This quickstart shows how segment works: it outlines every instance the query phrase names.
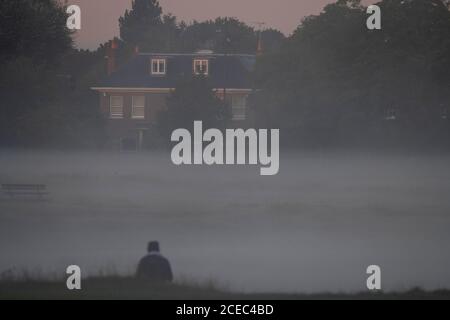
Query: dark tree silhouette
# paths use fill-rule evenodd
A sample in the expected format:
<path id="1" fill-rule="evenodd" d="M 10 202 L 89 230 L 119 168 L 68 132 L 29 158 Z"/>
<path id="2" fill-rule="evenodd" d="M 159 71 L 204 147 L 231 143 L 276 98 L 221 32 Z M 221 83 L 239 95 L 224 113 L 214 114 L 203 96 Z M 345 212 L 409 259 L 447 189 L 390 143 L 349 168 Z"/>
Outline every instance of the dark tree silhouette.
<path id="1" fill-rule="evenodd" d="M 65 7 L 52 0 L 20 0 L 14 1 L 0 0 L 0 32 L 1 36 L 0 47 L 0 107 L 2 115 L 0 119 L 0 145 L 19 146 L 71 146 L 79 144 L 90 144 L 94 139 L 87 133 L 101 128 L 98 121 L 98 100 L 88 86 L 93 84 L 93 79 L 90 75 L 100 59 L 89 53 L 73 50 L 71 33 L 66 26 L 67 16 Z"/>
<path id="2" fill-rule="evenodd" d="M 368 16 L 358 0 L 349 1 L 341 0 L 336 3 L 326 6 L 320 15 L 306 17 L 301 24 L 280 51 L 273 55 L 260 57 L 257 66 L 256 79 L 261 90 L 258 96 L 254 98 L 255 108 L 266 125 L 284 128 L 284 136 L 288 141 L 305 144 L 359 143 L 364 145 L 373 142 L 385 144 L 397 141 L 398 143 L 431 144 L 439 141 L 448 144 L 449 124 L 441 114 L 449 107 L 450 95 L 450 70 L 449 66 L 450 48 L 450 12 L 442 0 L 417 0 L 405 1 L 385 0 L 378 3 L 382 10 L 382 30 L 368 30 L 365 23 Z"/>
<path id="3" fill-rule="evenodd" d="M 196 76 L 187 78 L 180 80 L 172 94 L 167 99 L 167 110 L 160 113 L 159 118 L 159 122 L 161 131 L 164 136 L 170 135 L 173 130 L 179 128 L 184 128 L 191 129 L 195 120 L 203 121 L 203 128 L 222 128 L 230 116 L 229 108 L 222 100 L 218 98 L 209 84 L 207 78 L 203 76 Z"/>

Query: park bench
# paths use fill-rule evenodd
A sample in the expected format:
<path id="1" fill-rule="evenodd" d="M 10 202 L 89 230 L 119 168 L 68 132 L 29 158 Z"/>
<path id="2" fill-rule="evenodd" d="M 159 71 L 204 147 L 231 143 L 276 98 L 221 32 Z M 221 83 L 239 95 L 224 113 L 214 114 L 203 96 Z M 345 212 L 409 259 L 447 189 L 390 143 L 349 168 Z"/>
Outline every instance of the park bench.
<path id="1" fill-rule="evenodd" d="M 2 184 L 1 186 L 3 192 L 12 198 L 18 195 L 29 196 L 35 196 L 40 199 L 44 196 L 48 194 L 46 185 L 42 184 Z"/>

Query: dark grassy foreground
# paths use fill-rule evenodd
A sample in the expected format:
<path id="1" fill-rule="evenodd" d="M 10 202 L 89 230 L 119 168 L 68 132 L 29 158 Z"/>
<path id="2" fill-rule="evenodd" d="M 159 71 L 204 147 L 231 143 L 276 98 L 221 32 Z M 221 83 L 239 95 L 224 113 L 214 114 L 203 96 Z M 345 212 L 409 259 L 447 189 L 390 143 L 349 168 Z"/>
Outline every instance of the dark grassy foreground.
<path id="1" fill-rule="evenodd" d="M 202 286 L 178 284 L 165 285 L 159 284 L 143 283 L 132 278 L 109 277 L 85 279 L 82 283 L 82 290 L 76 291 L 66 290 L 65 281 L 4 281 L 0 282 L 0 300 L 11 299 L 123 299 L 152 299 L 156 300 L 173 299 L 177 300 L 188 299 L 205 299 L 212 300 L 216 299 L 247 300 L 257 299 L 292 300 L 303 299 L 307 300 L 316 299 L 344 300 L 355 299 L 386 299 L 390 300 L 401 299 L 450 299 L 450 290 L 444 290 L 426 292 L 420 289 L 415 289 L 401 293 L 380 293 L 333 294 L 329 293 L 317 294 L 277 294 L 273 293 L 257 294 L 250 294 L 232 293 L 216 289 L 212 286 Z"/>

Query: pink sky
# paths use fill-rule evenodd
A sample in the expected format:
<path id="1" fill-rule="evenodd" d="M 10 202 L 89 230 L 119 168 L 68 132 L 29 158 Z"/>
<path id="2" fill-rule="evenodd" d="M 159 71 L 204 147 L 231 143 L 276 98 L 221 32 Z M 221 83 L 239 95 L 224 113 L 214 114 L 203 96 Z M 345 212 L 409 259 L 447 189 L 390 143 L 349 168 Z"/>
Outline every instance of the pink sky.
<path id="1" fill-rule="evenodd" d="M 219 16 L 228 16 L 235 17 L 249 24 L 256 21 L 265 21 L 267 27 L 272 27 L 278 29 L 287 35 L 293 31 L 301 21 L 302 17 L 313 14 L 318 14 L 327 3 L 336 2 L 332 0 L 210 0 L 159 0 L 165 13 L 170 13 L 185 21 L 213 19 Z M 131 0 L 68 0 L 68 4 L 76 4 L 81 7 L 82 15 L 82 29 L 76 34 L 76 42 L 79 47 L 94 49 L 101 43 L 119 35 L 118 19 L 131 4 Z"/>

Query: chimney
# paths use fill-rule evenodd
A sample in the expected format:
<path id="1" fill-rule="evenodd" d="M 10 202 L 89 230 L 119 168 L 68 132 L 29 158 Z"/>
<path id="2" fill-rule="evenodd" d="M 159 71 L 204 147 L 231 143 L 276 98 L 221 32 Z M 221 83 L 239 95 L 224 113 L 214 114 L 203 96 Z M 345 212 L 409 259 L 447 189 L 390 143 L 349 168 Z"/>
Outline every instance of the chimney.
<path id="1" fill-rule="evenodd" d="M 257 45 L 256 54 L 257 56 L 261 56 L 263 53 L 262 35 L 261 31 L 260 30 L 258 33 L 258 41 Z"/>
<path id="2" fill-rule="evenodd" d="M 107 61 L 107 74 L 109 75 L 116 71 L 116 50 L 118 46 L 116 40 L 117 39 L 114 39 L 110 41 L 107 51 L 107 57 L 106 55 Z"/>

